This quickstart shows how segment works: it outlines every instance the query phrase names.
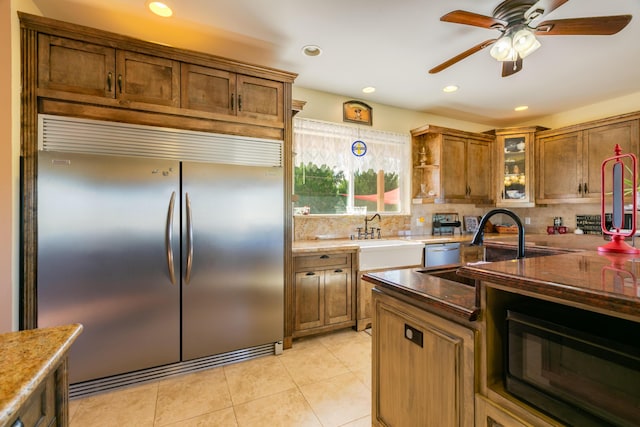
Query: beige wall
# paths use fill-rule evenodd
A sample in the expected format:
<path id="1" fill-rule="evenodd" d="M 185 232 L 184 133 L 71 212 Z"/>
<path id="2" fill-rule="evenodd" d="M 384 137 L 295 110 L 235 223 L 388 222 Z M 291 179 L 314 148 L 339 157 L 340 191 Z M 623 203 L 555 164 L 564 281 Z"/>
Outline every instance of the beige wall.
<path id="1" fill-rule="evenodd" d="M 13 260 L 14 236 L 13 232 L 14 224 L 14 190 L 13 186 L 14 168 L 14 156 L 12 151 L 11 110 L 11 44 L 5 41 L 11 41 L 11 7 L 10 0 L 0 0 L 0 54 L 0 207 L 0 332 L 6 332 L 14 329 L 13 319 L 14 305 L 13 288 L 15 266 Z"/>
<path id="2" fill-rule="evenodd" d="M 428 124 L 475 132 L 483 132 L 493 127 L 486 124 L 463 121 L 389 106 L 368 101 L 365 97 L 358 100 L 366 103 L 372 107 L 373 114 L 372 116 L 373 128 L 386 131 L 402 133 L 408 133 L 412 129 Z M 317 91 L 299 87 L 294 84 L 293 91 L 293 98 L 297 100 L 306 101 L 303 111 L 297 114 L 301 117 L 331 122 L 342 123 L 343 119 L 342 107 L 344 102 L 354 99 L 340 95 Z"/>
<path id="3" fill-rule="evenodd" d="M 397 108 L 371 102 L 364 98 L 358 98 L 373 107 L 373 128 L 396 132 L 407 132 L 415 128 L 428 124 L 447 127 L 472 132 L 483 132 L 496 127 L 489 124 L 463 121 L 430 114 Z M 557 128 L 631 112 L 640 111 L 640 91 L 622 97 L 616 98 L 553 115 L 546 116 L 514 125 L 515 126 L 530 126 L 537 125 L 552 128 Z M 293 98 L 302 101 L 306 101 L 303 111 L 299 113 L 297 117 L 302 117 L 340 123 L 342 122 L 342 104 L 346 101 L 353 99 L 345 96 L 307 89 L 293 85 Z"/>

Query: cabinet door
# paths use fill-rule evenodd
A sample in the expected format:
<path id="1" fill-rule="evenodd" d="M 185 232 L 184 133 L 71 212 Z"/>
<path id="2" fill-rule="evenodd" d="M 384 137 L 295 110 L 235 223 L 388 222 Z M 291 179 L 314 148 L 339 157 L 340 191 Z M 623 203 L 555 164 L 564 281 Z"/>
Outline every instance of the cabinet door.
<path id="1" fill-rule="evenodd" d="M 582 174 L 581 167 L 583 159 L 582 144 L 582 132 L 572 132 L 566 134 L 558 135 L 540 139 L 538 157 L 539 161 L 538 180 L 538 201 L 542 203 L 555 200 L 560 201 L 565 199 L 580 198 L 582 191 Z"/>
<path id="2" fill-rule="evenodd" d="M 38 86 L 42 89 L 48 89 L 102 97 L 114 97 L 115 91 L 115 49 L 109 47 L 43 34 L 39 34 L 38 39 Z"/>
<path id="3" fill-rule="evenodd" d="M 374 420 L 386 426 L 452 426 L 473 425 L 473 387 L 466 391 L 462 377 L 469 375 L 473 376 L 473 372 L 463 368 L 464 360 L 464 339 L 446 331 L 417 316 L 412 315 L 392 305 L 380 301 L 376 295 L 376 310 L 374 324 Z M 461 401 L 469 394 L 470 401 Z M 470 415 L 463 415 L 464 410 L 470 411 Z M 468 404 L 469 408 L 462 408 Z"/>
<path id="4" fill-rule="evenodd" d="M 524 206 L 531 206 L 533 203 L 532 182 L 533 172 L 532 149 L 532 138 L 531 134 L 524 133 L 520 134 L 501 135 L 497 137 L 498 159 L 498 170 L 497 206 L 511 206 L 515 207 Z"/>
<path id="5" fill-rule="evenodd" d="M 638 154 L 638 120 L 633 120 L 589 129 L 585 130 L 583 136 L 583 159 L 588 159 L 588 161 L 584 161 L 582 174 L 583 182 L 583 197 L 591 197 L 599 200 L 602 189 L 601 186 L 601 165 L 604 160 L 614 155 L 614 148 L 616 144 L 620 145 L 623 154 L 630 153 Z M 603 190 L 606 192 L 612 192 L 611 186 Z M 607 184 L 612 183 L 609 179 Z"/>
<path id="6" fill-rule="evenodd" d="M 322 326 L 324 325 L 324 288 L 323 284 L 324 276 L 323 272 L 319 271 L 311 271 L 307 272 L 300 272 L 295 274 L 295 330 L 302 330 Z"/>
<path id="7" fill-rule="evenodd" d="M 117 66 L 116 97 L 123 100 L 141 102 L 176 107 L 180 106 L 180 66 L 179 62 L 168 59 L 121 50 L 117 50 Z"/>
<path id="8" fill-rule="evenodd" d="M 281 82 L 241 75 L 237 75 L 237 89 L 238 93 L 237 106 L 237 116 L 254 120 L 267 121 L 277 123 L 283 123 L 284 119 L 283 96 L 284 86 Z"/>
<path id="9" fill-rule="evenodd" d="M 343 269 L 336 269 L 334 270 L 328 270 L 324 272 L 324 292 L 325 314 L 325 321 L 326 325 L 348 321 L 352 319 L 352 298 L 351 271 Z"/>
<path id="10" fill-rule="evenodd" d="M 466 162 L 466 150 L 467 140 L 463 138 L 448 135 L 444 135 L 442 143 L 441 172 L 441 192 L 440 197 L 446 200 L 467 199 Z"/>
<path id="11" fill-rule="evenodd" d="M 467 194 L 469 198 L 479 201 L 487 201 L 491 199 L 492 190 L 492 181 L 491 146 L 489 142 L 470 139 L 467 144 L 466 160 L 467 164 L 467 173 L 466 177 L 467 187 Z"/>
<path id="12" fill-rule="evenodd" d="M 191 109 L 229 115 L 235 115 L 235 102 L 236 74 L 221 70 L 189 64 L 182 64 L 181 70 L 181 104 L 183 108 Z"/>

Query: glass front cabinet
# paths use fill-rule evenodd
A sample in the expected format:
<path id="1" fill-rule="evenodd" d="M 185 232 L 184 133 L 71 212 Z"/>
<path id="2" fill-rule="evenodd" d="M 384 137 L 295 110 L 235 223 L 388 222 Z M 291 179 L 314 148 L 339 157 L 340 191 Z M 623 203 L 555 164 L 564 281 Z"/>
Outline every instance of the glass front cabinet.
<path id="1" fill-rule="evenodd" d="M 498 152 L 497 173 L 497 184 L 496 205 L 504 207 L 514 206 L 521 207 L 533 207 L 535 203 L 534 196 L 534 153 L 533 146 L 535 139 L 535 132 L 546 129 L 541 127 L 527 127 L 523 128 L 500 129 L 495 131 Z"/>

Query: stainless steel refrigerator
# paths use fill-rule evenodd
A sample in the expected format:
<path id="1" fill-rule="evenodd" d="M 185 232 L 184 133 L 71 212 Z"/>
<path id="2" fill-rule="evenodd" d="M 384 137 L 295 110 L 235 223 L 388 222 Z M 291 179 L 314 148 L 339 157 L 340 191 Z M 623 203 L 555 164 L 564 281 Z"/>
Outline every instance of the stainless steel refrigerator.
<path id="1" fill-rule="evenodd" d="M 65 144 L 52 142 L 39 153 L 38 186 L 38 327 L 77 322 L 84 324 L 84 331 L 70 351 L 70 383 L 76 383 L 279 342 L 283 335 L 284 246 L 283 179 L 281 167 L 144 158 L 140 155 L 112 155 L 122 150 L 107 148 L 105 154 L 81 141 L 67 146 L 68 140 L 104 137 L 114 130 L 108 125 L 85 135 L 73 128 L 68 139 L 64 130 L 54 132 Z M 139 128 L 125 130 L 136 136 L 126 144 L 135 146 Z M 97 141 L 100 148 L 112 142 Z M 220 146 L 224 146 L 225 137 L 219 137 Z M 190 157 L 183 153 L 174 157 Z M 62 146 L 64 151 L 51 150 Z"/>

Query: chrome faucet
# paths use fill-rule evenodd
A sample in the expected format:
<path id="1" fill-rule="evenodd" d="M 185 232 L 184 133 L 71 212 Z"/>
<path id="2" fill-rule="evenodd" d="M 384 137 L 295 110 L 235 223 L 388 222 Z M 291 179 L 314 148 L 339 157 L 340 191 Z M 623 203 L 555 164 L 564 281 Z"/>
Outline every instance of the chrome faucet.
<path id="1" fill-rule="evenodd" d="M 376 213 L 369 218 L 367 218 L 365 214 L 365 223 L 364 232 L 363 234 L 360 228 L 358 228 L 358 239 L 361 239 L 364 233 L 364 240 L 369 238 L 374 239 L 375 237 L 375 230 L 377 230 L 377 238 L 381 239 L 380 228 L 375 229 L 372 227 L 369 233 L 369 222 L 377 218 L 380 223 L 381 219 L 379 213 Z"/>
<path id="2" fill-rule="evenodd" d="M 518 253 L 517 258 L 521 259 L 525 257 L 525 230 L 519 217 L 511 211 L 506 209 L 498 208 L 499 209 L 494 209 L 488 212 L 482 217 L 472 240 L 471 245 L 482 245 L 483 243 L 485 225 L 489 218 L 497 214 L 505 214 L 512 218 L 515 222 L 518 228 Z"/>

